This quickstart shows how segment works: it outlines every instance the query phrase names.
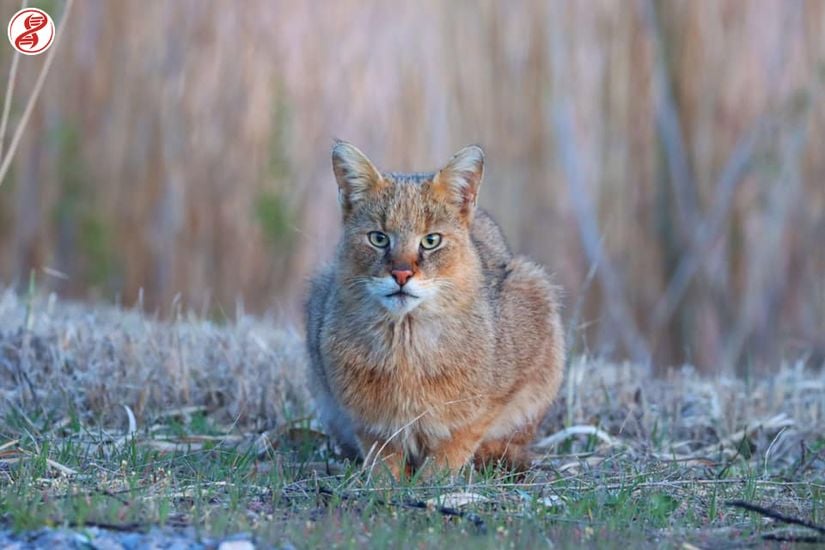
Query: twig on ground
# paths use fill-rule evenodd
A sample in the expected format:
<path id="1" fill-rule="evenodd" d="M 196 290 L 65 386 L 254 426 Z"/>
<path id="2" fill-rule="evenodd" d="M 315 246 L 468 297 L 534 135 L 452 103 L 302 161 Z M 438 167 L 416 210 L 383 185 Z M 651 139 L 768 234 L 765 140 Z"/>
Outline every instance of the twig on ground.
<path id="1" fill-rule="evenodd" d="M 725 501 L 726 506 L 742 509 L 757 513 L 763 516 L 788 524 L 797 525 L 811 529 L 825 536 L 825 527 L 818 525 L 806 520 L 783 514 L 781 512 L 754 504 L 739 500 Z"/>
<path id="2" fill-rule="evenodd" d="M 551 447 L 560 443 L 572 436 L 579 435 L 592 435 L 599 439 L 609 446 L 613 447 L 621 444 L 604 431 L 594 426 L 581 425 L 579 426 L 571 426 L 544 438 L 537 442 L 534 447 L 541 449 Z"/>
<path id="3" fill-rule="evenodd" d="M 410 509 L 433 510 L 444 516 L 461 518 L 471 522 L 481 535 L 487 532 L 486 524 L 482 518 L 474 513 L 465 511 L 450 507 L 439 505 L 434 505 L 425 501 L 415 500 L 393 501 L 395 500 L 386 501 L 380 498 L 375 498 L 373 501 L 382 506 L 398 507 Z M 343 500 L 357 500 L 357 498 L 345 493 L 337 493 L 330 489 L 323 487 L 318 487 L 318 493 L 323 495 L 339 497 Z"/>
<path id="4" fill-rule="evenodd" d="M 825 537 L 776 533 L 767 533 L 762 536 L 762 539 L 771 541 L 780 542 L 802 543 L 809 544 L 816 544 L 825 542 Z"/>
<path id="5" fill-rule="evenodd" d="M 152 526 L 146 523 L 140 523 L 136 522 L 123 524 L 117 524 L 104 522 L 88 521 L 88 520 L 81 523 L 73 522 L 66 523 L 67 527 L 74 528 L 86 528 L 93 527 L 113 531 L 129 533 L 137 531 L 145 532 Z"/>
<path id="6" fill-rule="evenodd" d="M 46 463 L 52 468 L 67 476 L 74 476 L 79 473 L 75 470 L 57 462 L 51 459 L 47 458 Z"/>

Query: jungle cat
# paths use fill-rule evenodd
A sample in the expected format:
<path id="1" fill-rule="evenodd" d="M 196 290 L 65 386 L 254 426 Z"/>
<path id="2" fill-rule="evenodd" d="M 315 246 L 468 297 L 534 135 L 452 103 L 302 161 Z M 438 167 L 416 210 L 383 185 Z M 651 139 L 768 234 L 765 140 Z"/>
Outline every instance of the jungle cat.
<path id="1" fill-rule="evenodd" d="M 539 424 L 556 395 L 562 378 L 565 353 L 556 288 L 540 265 L 510 252 L 499 226 L 476 204 L 484 168 L 484 153 L 478 145 L 462 148 L 440 171 L 425 173 L 381 172 L 357 147 L 340 140 L 332 149 L 332 166 L 338 188 L 343 230 L 333 262 L 312 278 L 306 310 L 311 389 L 322 421 L 346 451 L 384 464 L 396 476 L 406 475 L 427 464 L 454 472 L 472 460 L 481 465 L 500 461 L 519 470 L 530 466 L 529 448 Z"/>

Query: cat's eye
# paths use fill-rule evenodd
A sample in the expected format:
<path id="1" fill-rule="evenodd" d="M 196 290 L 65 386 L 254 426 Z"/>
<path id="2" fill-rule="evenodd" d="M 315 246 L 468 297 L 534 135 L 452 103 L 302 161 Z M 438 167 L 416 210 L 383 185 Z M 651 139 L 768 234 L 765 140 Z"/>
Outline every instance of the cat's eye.
<path id="1" fill-rule="evenodd" d="M 389 237 L 384 233 L 377 231 L 373 231 L 368 234 L 368 239 L 370 244 L 378 248 L 386 248 L 389 244 Z"/>
<path id="2" fill-rule="evenodd" d="M 442 240 L 442 236 L 437 233 L 432 233 L 425 236 L 421 241 L 421 247 L 427 250 L 432 250 L 439 246 Z"/>

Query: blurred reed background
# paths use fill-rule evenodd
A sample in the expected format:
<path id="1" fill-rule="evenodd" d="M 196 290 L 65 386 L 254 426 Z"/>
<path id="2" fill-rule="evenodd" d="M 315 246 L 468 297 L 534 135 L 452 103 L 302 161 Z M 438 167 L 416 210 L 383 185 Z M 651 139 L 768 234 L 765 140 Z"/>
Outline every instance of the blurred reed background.
<path id="1" fill-rule="evenodd" d="M 38 284 L 61 295 L 135 303 L 142 288 L 145 307 L 167 311 L 176 294 L 188 306 L 212 316 L 233 309 L 240 298 L 251 311 L 273 310 L 298 320 L 306 276 L 332 253 L 340 224 L 328 153 L 335 137 L 353 141 L 383 169 L 435 169 L 467 142 L 483 144 L 488 162 L 481 202 L 501 223 L 514 248 L 546 263 L 563 287 L 572 350 L 640 360 L 651 356 L 659 369 L 689 361 L 708 371 L 776 365 L 778 360 L 799 357 L 822 363 L 825 349 L 825 2 L 785 0 L 563 1 L 318 1 L 76 0 L 46 84 L 0 194 L 0 276 L 4 283 L 24 285 L 32 268 L 38 271 Z M 12 132 L 43 61 L 44 56 L 20 59 L 11 120 Z M 4 91 L 13 51 L 5 45 L 0 60 Z M 60 22 L 64 2 L 35 2 Z M 2 1 L 2 15 L 10 17 L 20 3 Z"/>

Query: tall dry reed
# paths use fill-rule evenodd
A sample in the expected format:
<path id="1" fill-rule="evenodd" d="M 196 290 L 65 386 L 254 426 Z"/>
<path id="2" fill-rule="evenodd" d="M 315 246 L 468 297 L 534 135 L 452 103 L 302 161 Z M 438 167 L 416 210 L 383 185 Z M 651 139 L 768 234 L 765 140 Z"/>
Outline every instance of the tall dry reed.
<path id="1" fill-rule="evenodd" d="M 825 100 L 825 3 L 776 0 L 740 1 L 448 2 L 96 1 L 79 0 L 0 197 L 0 275 L 4 281 L 25 280 L 31 269 L 62 271 L 67 280 L 43 274 L 40 282 L 68 295 L 136 300 L 142 287 L 147 305 L 167 308 L 178 293 L 192 306 L 216 315 L 242 298 L 250 311 L 270 308 L 296 315 L 306 275 L 330 254 L 338 231 L 338 215 L 328 156 L 333 137 L 353 140 L 381 166 L 394 169 L 435 168 L 464 143 L 480 142 L 488 152 L 488 170 L 481 201 L 501 222 L 514 247 L 547 263 L 565 289 L 572 347 L 617 357 L 652 358 L 661 366 L 689 361 L 709 370 L 774 363 L 778 358 L 810 353 L 814 362 L 825 358 Z M 19 63 L 11 123 L 14 128 L 43 59 L 27 58 Z M 11 67 L 10 48 L 3 48 L 0 67 Z M 4 0 L 1 13 L 10 15 L 19 4 Z M 63 3 L 47 4 L 58 13 Z"/>

